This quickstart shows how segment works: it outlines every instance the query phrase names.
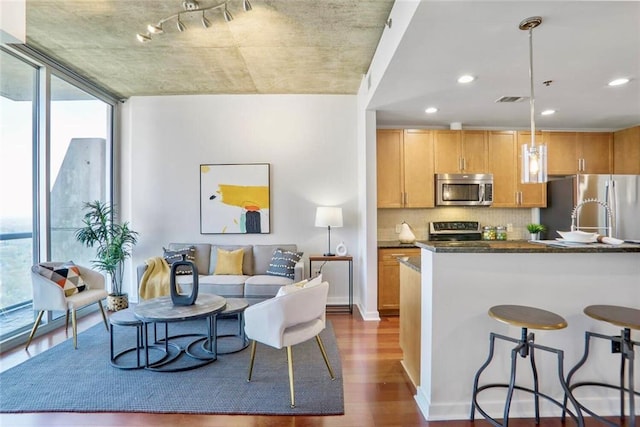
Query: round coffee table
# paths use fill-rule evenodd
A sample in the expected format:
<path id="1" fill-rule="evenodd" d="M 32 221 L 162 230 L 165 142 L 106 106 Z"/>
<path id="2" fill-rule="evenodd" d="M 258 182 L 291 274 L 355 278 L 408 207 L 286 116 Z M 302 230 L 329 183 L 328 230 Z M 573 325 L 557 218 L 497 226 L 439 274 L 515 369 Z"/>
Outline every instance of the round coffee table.
<path id="1" fill-rule="evenodd" d="M 165 296 L 143 301 L 134 308 L 135 316 L 144 323 L 144 344 L 146 355 L 146 369 L 158 371 L 182 371 L 203 366 L 216 360 L 217 356 L 216 326 L 216 315 L 226 307 L 226 299 L 217 295 L 200 293 L 193 305 L 174 305 L 170 296 Z M 169 344 L 179 350 L 173 356 L 157 363 L 149 363 L 148 352 L 150 346 L 149 342 L 148 325 L 152 323 L 168 323 L 185 321 L 205 318 L 207 326 L 207 334 L 194 334 L 175 336 L 164 336 L 165 351 L 169 352 Z M 178 337 L 193 336 L 194 340 L 184 346 L 173 344 L 169 341 Z M 194 360 L 194 363 L 172 367 L 171 363 L 183 355 Z M 204 354 L 199 355 L 191 350 L 194 345 L 204 340 L 203 346 Z"/>
<path id="2" fill-rule="evenodd" d="M 248 347 L 249 341 L 246 337 L 244 330 L 244 311 L 249 305 L 248 301 L 243 298 L 226 298 L 227 303 L 225 309 L 216 316 L 221 317 L 227 317 L 236 316 L 238 323 L 238 329 L 237 333 L 217 334 L 218 346 L 222 348 L 217 352 L 220 354 L 228 354 L 238 352 Z M 239 341 L 234 347 L 233 343 L 227 345 L 225 341 L 235 341 Z"/>

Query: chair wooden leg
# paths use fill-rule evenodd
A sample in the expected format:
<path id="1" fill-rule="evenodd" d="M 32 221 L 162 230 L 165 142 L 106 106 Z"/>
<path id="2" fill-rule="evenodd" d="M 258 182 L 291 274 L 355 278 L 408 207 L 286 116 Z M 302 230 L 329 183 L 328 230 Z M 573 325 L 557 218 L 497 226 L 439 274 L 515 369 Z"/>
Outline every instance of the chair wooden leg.
<path id="1" fill-rule="evenodd" d="M 256 351 L 256 341 L 254 340 L 253 339 L 251 349 L 251 353 L 249 369 L 247 382 L 250 382 L 251 380 L 254 363 Z"/>
<path id="2" fill-rule="evenodd" d="M 287 359 L 288 363 L 289 381 L 290 390 L 291 404 L 291 408 L 295 408 L 294 382 L 293 370 L 293 366 L 292 353 L 291 346 L 287 346 Z"/>
<path id="3" fill-rule="evenodd" d="M 97 303 L 100 309 L 105 327 L 107 331 L 109 331 L 109 327 L 105 312 L 102 304 L 101 301 L 98 301 Z"/>
<path id="4" fill-rule="evenodd" d="M 28 338 L 25 348 L 25 350 L 27 350 L 39 326 L 39 324 L 45 311 L 46 310 L 40 310 L 32 328 L 31 332 Z"/>
<path id="5" fill-rule="evenodd" d="M 71 311 L 72 323 L 73 339 L 74 349 L 77 349 L 77 327 L 76 310 L 74 306 Z"/>
<path id="6" fill-rule="evenodd" d="M 331 380 L 335 380 L 335 376 L 329 361 L 323 344 L 321 339 L 319 335 L 316 335 L 316 340 L 318 344 L 325 362 L 330 374 Z"/>

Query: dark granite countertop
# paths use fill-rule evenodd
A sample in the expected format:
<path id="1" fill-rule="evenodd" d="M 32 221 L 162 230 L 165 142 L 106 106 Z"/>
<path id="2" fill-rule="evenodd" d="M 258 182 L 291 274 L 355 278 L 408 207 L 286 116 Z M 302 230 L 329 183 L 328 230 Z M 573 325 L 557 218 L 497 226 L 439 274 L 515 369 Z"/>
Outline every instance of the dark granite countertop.
<path id="1" fill-rule="evenodd" d="M 421 257 L 417 256 L 413 257 L 399 257 L 399 262 L 420 273 L 421 271 Z"/>
<path id="2" fill-rule="evenodd" d="M 598 243 L 586 244 L 567 244 L 557 241 L 544 241 L 534 242 L 523 240 L 509 240 L 505 241 L 477 241 L 455 242 L 417 241 L 415 246 L 437 253 L 608 253 L 631 252 L 640 253 L 640 244 L 625 243 L 620 245 L 611 245 Z"/>
<path id="3" fill-rule="evenodd" d="M 405 243 L 401 243 L 397 240 L 393 241 L 379 241 L 378 240 L 377 245 L 379 249 L 401 248 L 418 248 L 416 244 L 414 243 L 407 244 Z"/>

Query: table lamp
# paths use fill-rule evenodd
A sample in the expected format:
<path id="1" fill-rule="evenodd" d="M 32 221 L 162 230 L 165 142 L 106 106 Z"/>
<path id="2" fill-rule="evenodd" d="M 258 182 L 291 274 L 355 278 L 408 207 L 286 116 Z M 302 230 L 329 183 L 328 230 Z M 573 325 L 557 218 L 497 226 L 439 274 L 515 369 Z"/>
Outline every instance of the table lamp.
<path id="1" fill-rule="evenodd" d="M 316 211 L 315 224 L 316 227 L 327 227 L 328 231 L 328 251 L 323 256 L 335 256 L 335 254 L 331 253 L 331 245 L 330 241 L 331 227 L 342 227 L 343 225 L 342 208 L 338 207 L 317 207 Z"/>

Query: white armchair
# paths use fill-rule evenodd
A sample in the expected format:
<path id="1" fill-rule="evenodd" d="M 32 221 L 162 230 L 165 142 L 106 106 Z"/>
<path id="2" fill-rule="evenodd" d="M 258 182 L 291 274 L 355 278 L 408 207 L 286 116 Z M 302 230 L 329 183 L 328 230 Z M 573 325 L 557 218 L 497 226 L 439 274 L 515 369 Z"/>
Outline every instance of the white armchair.
<path id="1" fill-rule="evenodd" d="M 291 408 L 295 407 L 293 366 L 291 346 L 308 340 L 315 337 L 332 380 L 335 378 L 319 334 L 325 327 L 325 311 L 329 285 L 326 281 L 315 286 L 304 288 L 258 303 L 247 308 L 245 312 L 245 328 L 246 336 L 252 340 L 251 355 L 248 378 L 249 382 L 251 379 L 256 351 L 256 341 L 278 349 L 286 347 L 288 366 Z"/>
<path id="2" fill-rule="evenodd" d="M 25 347 L 28 348 L 36 332 L 45 311 L 65 311 L 66 315 L 65 331 L 68 331 L 69 312 L 71 311 L 74 349 L 77 348 L 77 333 L 76 310 L 96 302 L 100 308 L 104 323 L 108 332 L 108 322 L 101 301 L 108 296 L 105 287 L 105 279 L 103 275 L 86 267 L 78 266 L 82 278 L 86 285 L 86 289 L 82 291 L 66 297 L 65 292 L 59 285 L 40 274 L 40 268 L 37 264 L 31 267 L 31 273 L 33 296 L 33 309 L 39 311 Z M 47 264 L 51 266 L 57 266 L 64 263 L 53 262 Z"/>

